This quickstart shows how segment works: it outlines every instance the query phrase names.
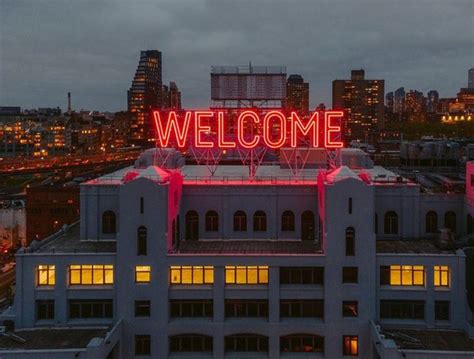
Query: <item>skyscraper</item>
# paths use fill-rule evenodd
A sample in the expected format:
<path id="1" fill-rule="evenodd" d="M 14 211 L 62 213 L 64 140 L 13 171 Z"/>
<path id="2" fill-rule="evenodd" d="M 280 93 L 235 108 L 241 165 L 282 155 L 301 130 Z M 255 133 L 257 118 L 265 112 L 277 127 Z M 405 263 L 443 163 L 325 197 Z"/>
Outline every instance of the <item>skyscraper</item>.
<path id="1" fill-rule="evenodd" d="M 427 112 L 430 113 L 434 113 L 438 112 L 439 93 L 435 90 L 430 90 L 427 95 Z"/>
<path id="2" fill-rule="evenodd" d="M 474 68 L 470 68 L 468 71 L 468 88 L 470 89 L 474 89 Z"/>
<path id="3" fill-rule="evenodd" d="M 347 114 L 345 133 L 346 140 L 357 139 L 372 142 L 374 133 L 377 128 L 383 127 L 384 113 L 384 80 L 369 80 L 365 79 L 365 73 L 363 69 L 351 71 L 351 80 L 333 80 L 333 108 L 345 110 Z"/>
<path id="4" fill-rule="evenodd" d="M 392 92 L 388 92 L 385 97 L 385 105 L 389 113 L 393 113 L 394 99 L 394 93 Z"/>
<path id="5" fill-rule="evenodd" d="M 130 127 L 130 143 L 147 147 L 153 144 L 154 142 L 149 113 L 152 108 L 160 108 L 162 103 L 161 95 L 162 91 L 162 71 L 161 52 L 157 50 L 148 50 L 146 51 L 141 51 L 139 63 L 131 86 L 128 92 L 128 111 L 132 113 L 132 121 Z"/>
<path id="6" fill-rule="evenodd" d="M 296 111 L 302 113 L 309 113 L 309 83 L 305 82 L 302 76 L 297 74 L 293 74 L 288 77 L 287 84 L 287 92 L 286 106 L 289 111 Z"/>
<path id="7" fill-rule="evenodd" d="M 401 114 L 405 112 L 405 92 L 404 87 L 402 87 L 397 89 L 394 93 L 394 103 L 393 112 L 396 113 Z"/>

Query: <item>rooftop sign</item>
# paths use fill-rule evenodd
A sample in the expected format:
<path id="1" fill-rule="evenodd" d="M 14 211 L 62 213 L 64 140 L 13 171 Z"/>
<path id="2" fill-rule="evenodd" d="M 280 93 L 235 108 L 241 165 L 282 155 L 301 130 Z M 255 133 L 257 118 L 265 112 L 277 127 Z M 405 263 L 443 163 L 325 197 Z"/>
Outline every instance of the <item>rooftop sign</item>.
<path id="1" fill-rule="evenodd" d="M 242 148 L 251 149 L 261 145 L 274 149 L 285 147 L 342 148 L 343 144 L 341 140 L 341 124 L 343 115 L 343 111 L 335 111 L 315 112 L 308 116 L 302 116 L 292 111 L 289 115 L 283 111 L 274 110 L 263 114 L 253 110 L 244 110 L 230 118 L 226 111 L 152 111 L 158 146 L 163 147 L 173 146 L 183 148 L 190 145 L 200 148 Z"/>

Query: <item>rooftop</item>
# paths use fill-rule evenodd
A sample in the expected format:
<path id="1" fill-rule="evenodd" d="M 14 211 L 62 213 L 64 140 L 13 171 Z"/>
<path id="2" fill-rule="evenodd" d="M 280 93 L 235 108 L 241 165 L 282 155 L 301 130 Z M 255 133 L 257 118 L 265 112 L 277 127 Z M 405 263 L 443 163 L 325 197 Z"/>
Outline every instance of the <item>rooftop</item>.
<path id="1" fill-rule="evenodd" d="M 36 329 L 20 330 L 11 333 L 6 333 L 0 337 L 0 350 L 5 349 L 31 350 L 38 349 L 74 349 L 85 348 L 94 337 L 104 338 L 107 332 L 107 328 L 90 328 L 84 329 L 62 328 L 40 328 Z"/>
<path id="2" fill-rule="evenodd" d="M 382 331 L 386 338 L 394 340 L 397 345 L 401 349 L 424 350 L 453 351 L 474 351 L 474 339 L 470 339 L 463 331 L 437 330 L 432 330 L 422 329 L 422 330 L 398 328 L 383 328 Z"/>
<path id="3" fill-rule="evenodd" d="M 289 240 L 201 240 L 199 241 L 184 241 L 180 242 L 179 247 L 176 253 L 181 254 L 269 254 L 323 254 L 318 243 L 311 241 Z"/>
<path id="4" fill-rule="evenodd" d="M 378 254 L 396 253 L 397 254 L 455 254 L 455 249 L 442 249 L 438 247 L 434 239 L 412 239 L 400 240 L 394 239 L 392 240 L 376 240 L 376 250 Z"/>
<path id="5" fill-rule="evenodd" d="M 109 253 L 113 254 L 116 253 L 116 241 L 84 241 L 80 240 L 80 228 L 79 221 L 69 226 L 65 226 L 60 231 L 45 239 L 38 242 L 34 241 L 29 247 L 25 249 L 23 253 Z M 21 250 L 17 253 L 22 253 Z"/>

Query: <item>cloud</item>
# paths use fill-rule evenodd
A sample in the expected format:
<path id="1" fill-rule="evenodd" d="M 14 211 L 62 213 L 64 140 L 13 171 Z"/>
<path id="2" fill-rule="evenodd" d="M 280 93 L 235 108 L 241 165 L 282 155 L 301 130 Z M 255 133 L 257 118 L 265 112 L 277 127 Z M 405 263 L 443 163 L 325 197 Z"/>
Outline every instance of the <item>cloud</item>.
<path id="1" fill-rule="evenodd" d="M 128 1 L 120 0 L 0 0 L 0 105 L 19 105 L 23 107 L 66 106 L 66 92 L 72 91 L 74 108 L 117 110 L 126 109 L 126 94 L 136 69 L 140 49 L 159 49 L 163 54 L 163 82 L 176 81 L 183 94 L 183 102 L 186 107 L 206 107 L 209 103 L 209 70 L 213 64 L 240 65 L 250 62 L 256 65 L 286 65 L 289 73 L 300 73 L 310 85 L 312 107 L 321 102 L 331 105 L 332 79 L 349 77 L 351 68 L 365 68 L 367 77 L 385 79 L 387 92 L 401 86 L 423 90 L 438 89 L 442 96 L 454 96 L 460 87 L 466 86 L 467 71 L 474 57 L 473 22 L 474 4 L 471 0 L 365 1 L 264 0 L 208 1 L 195 0 L 167 1 L 145 0 Z"/>

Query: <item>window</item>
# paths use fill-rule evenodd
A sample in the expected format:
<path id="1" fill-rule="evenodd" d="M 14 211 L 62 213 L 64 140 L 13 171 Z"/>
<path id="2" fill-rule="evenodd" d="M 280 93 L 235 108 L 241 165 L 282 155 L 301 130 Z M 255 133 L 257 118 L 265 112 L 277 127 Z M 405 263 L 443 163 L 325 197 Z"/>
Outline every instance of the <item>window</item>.
<path id="1" fill-rule="evenodd" d="M 398 234 L 398 216 L 394 211 L 390 211 L 385 214 L 384 221 L 384 234 Z"/>
<path id="2" fill-rule="evenodd" d="M 343 336 L 343 355 L 346 356 L 357 356 L 358 354 L 358 336 L 350 336 L 347 335 Z"/>
<path id="3" fill-rule="evenodd" d="M 247 231 L 247 217 L 245 212 L 241 211 L 238 211 L 234 213 L 233 230 L 236 231 Z"/>
<path id="4" fill-rule="evenodd" d="M 218 215 L 216 211 L 211 210 L 206 213 L 205 220 L 205 225 L 206 231 L 218 231 Z"/>
<path id="5" fill-rule="evenodd" d="M 447 266 L 434 266 L 434 285 L 438 287 L 449 287 L 450 285 L 450 268 Z"/>
<path id="6" fill-rule="evenodd" d="M 112 285 L 114 282 L 114 270 L 113 265 L 86 265 L 69 265 L 69 285 Z"/>
<path id="7" fill-rule="evenodd" d="M 324 285 L 324 267 L 280 267 L 280 284 L 301 284 Z"/>
<path id="8" fill-rule="evenodd" d="M 268 300 L 235 300 L 225 300 L 225 314 L 226 318 L 239 317 L 268 317 Z"/>
<path id="9" fill-rule="evenodd" d="M 54 300 L 36 300 L 36 319 L 39 320 L 50 320 L 54 319 Z"/>
<path id="10" fill-rule="evenodd" d="M 116 216 L 114 212 L 112 211 L 105 211 L 102 216 L 102 233 L 105 234 L 116 234 Z"/>
<path id="11" fill-rule="evenodd" d="M 214 280 L 214 266 L 170 266 L 170 284 L 213 284 Z"/>
<path id="12" fill-rule="evenodd" d="M 135 355 L 150 355 L 151 353 L 151 342 L 150 335 L 135 335 Z"/>
<path id="13" fill-rule="evenodd" d="M 314 215 L 312 211 L 306 211 L 302 213 L 301 220 L 301 239 L 303 240 L 314 241 L 315 237 L 315 224 Z"/>
<path id="14" fill-rule="evenodd" d="M 450 302 L 448 301 L 435 301 L 435 320 L 450 320 Z"/>
<path id="15" fill-rule="evenodd" d="M 383 319 L 413 319 L 424 320 L 425 302 L 416 300 L 412 301 L 408 300 L 381 300 L 380 305 L 380 317 Z"/>
<path id="16" fill-rule="evenodd" d="M 36 271 L 36 282 L 37 286 L 54 286 L 55 284 L 55 265 L 38 265 Z"/>
<path id="17" fill-rule="evenodd" d="M 104 318 L 113 318 L 113 303 L 112 299 L 102 299 L 98 300 L 92 299 L 69 300 L 69 318 L 72 319 Z"/>
<path id="18" fill-rule="evenodd" d="M 281 224 L 281 230 L 282 232 L 295 231 L 295 217 L 293 212 L 291 211 L 284 211 L 282 215 Z"/>
<path id="19" fill-rule="evenodd" d="M 445 213 L 445 224 L 444 222 L 445 227 L 451 230 L 451 232 L 456 233 L 456 215 L 453 211 L 449 211 Z"/>
<path id="20" fill-rule="evenodd" d="M 358 267 L 343 267 L 343 277 L 342 282 L 345 283 L 358 283 Z"/>
<path id="21" fill-rule="evenodd" d="M 208 317 L 213 318 L 213 300 L 170 300 L 170 318 L 185 318 Z"/>
<path id="22" fill-rule="evenodd" d="M 346 230 L 345 234 L 346 256 L 354 256 L 355 254 L 355 231 L 353 227 L 348 227 Z"/>
<path id="23" fill-rule="evenodd" d="M 466 221 L 466 230 L 467 234 L 472 234 L 474 231 L 474 220 L 471 214 L 467 214 Z"/>
<path id="24" fill-rule="evenodd" d="M 151 281 L 151 267 L 149 266 L 136 266 L 135 269 L 135 282 L 138 283 L 150 283 Z"/>
<path id="25" fill-rule="evenodd" d="M 268 352 L 269 341 L 268 337 L 259 335 L 251 334 L 237 334 L 235 335 L 226 336 L 224 341 L 225 345 L 225 352 Z"/>
<path id="26" fill-rule="evenodd" d="M 140 214 L 143 214 L 144 212 L 144 198 L 142 197 L 140 197 Z"/>
<path id="27" fill-rule="evenodd" d="M 253 231 L 266 231 L 266 216 L 265 212 L 261 211 L 256 211 L 253 218 Z"/>
<path id="28" fill-rule="evenodd" d="M 150 311 L 151 305 L 149 300 L 136 300 L 135 303 L 135 317 L 149 317 L 150 315 Z"/>
<path id="29" fill-rule="evenodd" d="M 324 300 L 280 300 L 280 316 L 283 318 L 298 318 L 302 317 L 313 318 L 324 318 Z"/>
<path id="30" fill-rule="evenodd" d="M 343 301 L 342 309 L 342 313 L 343 317 L 358 317 L 358 302 L 356 301 Z"/>
<path id="31" fill-rule="evenodd" d="M 324 337 L 308 334 L 296 334 L 280 337 L 280 351 L 283 352 L 324 352 Z"/>
<path id="32" fill-rule="evenodd" d="M 137 255 L 147 255 L 147 228 L 143 226 L 139 226 L 137 230 Z"/>
<path id="33" fill-rule="evenodd" d="M 268 284 L 268 266 L 225 266 L 225 278 L 226 284 Z"/>
<path id="34" fill-rule="evenodd" d="M 185 228 L 186 240 L 198 240 L 199 236 L 199 216 L 197 212 L 192 210 L 186 213 L 185 220 L 186 227 Z"/>
<path id="35" fill-rule="evenodd" d="M 375 234 L 378 234 L 378 217 L 377 213 L 375 213 L 374 218 L 374 230 Z"/>
<path id="36" fill-rule="evenodd" d="M 351 196 L 348 200 L 348 213 L 351 214 L 352 214 L 352 212 L 353 202 Z"/>
<path id="37" fill-rule="evenodd" d="M 426 229 L 425 228 L 426 233 L 436 233 L 438 230 L 438 222 L 437 213 L 433 211 L 429 211 L 426 215 L 426 221 L 425 225 Z"/>
<path id="38" fill-rule="evenodd" d="M 213 352 L 213 338 L 209 336 L 193 334 L 186 334 L 184 335 L 178 335 L 169 337 L 169 344 L 170 352 Z"/>
<path id="39" fill-rule="evenodd" d="M 401 286 L 425 286 L 425 270 L 424 266 L 414 265 L 392 265 L 390 266 L 382 266 L 380 269 L 380 284 L 384 285 Z"/>

